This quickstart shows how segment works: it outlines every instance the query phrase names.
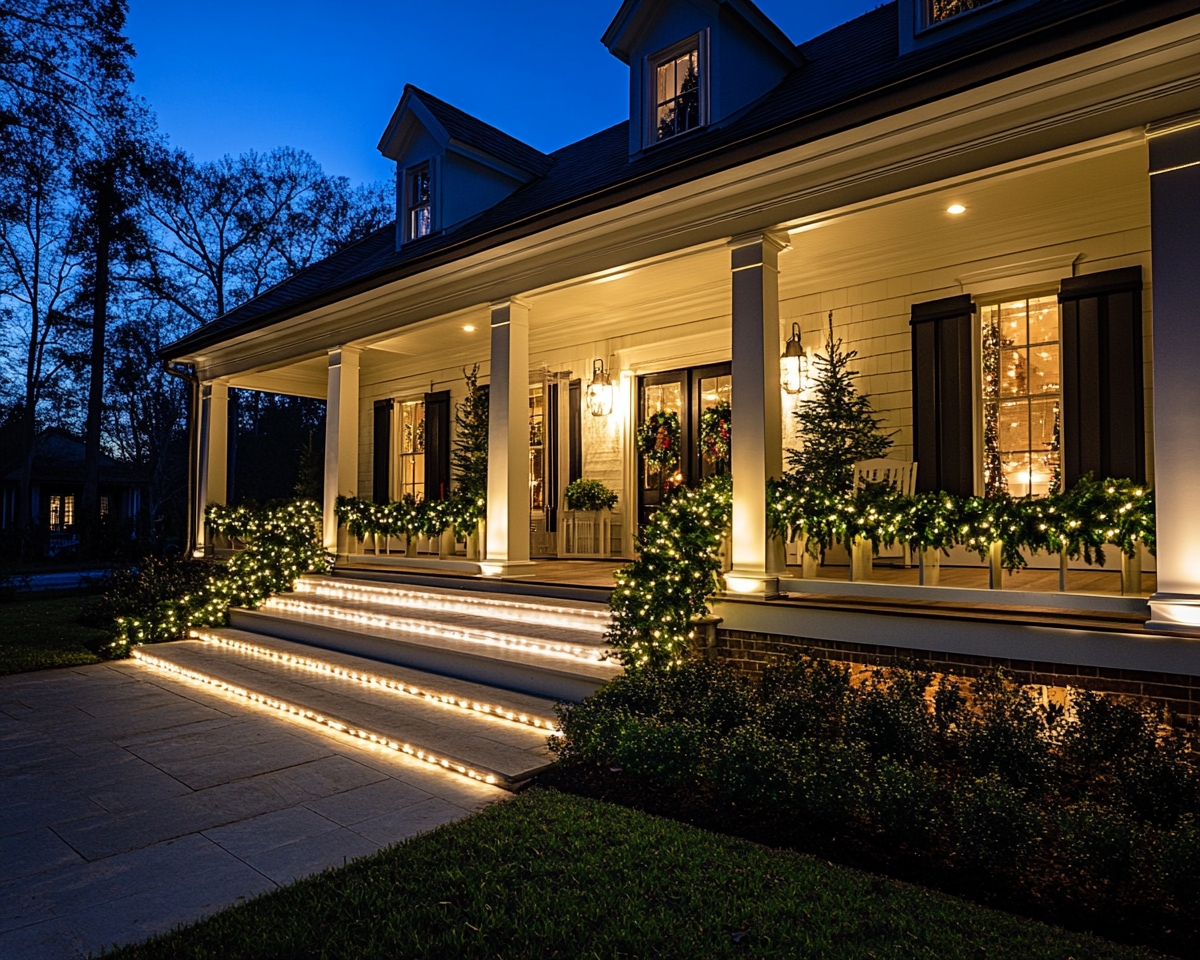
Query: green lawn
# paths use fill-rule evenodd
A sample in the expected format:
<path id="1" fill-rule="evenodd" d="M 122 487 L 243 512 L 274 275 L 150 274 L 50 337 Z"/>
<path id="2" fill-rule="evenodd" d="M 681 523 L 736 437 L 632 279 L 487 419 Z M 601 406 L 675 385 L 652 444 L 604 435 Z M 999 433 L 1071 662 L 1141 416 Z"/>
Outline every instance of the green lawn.
<path id="1" fill-rule="evenodd" d="M 88 641 L 106 638 L 105 631 L 81 625 L 78 621 L 81 611 L 95 599 L 88 596 L 31 599 L 0 602 L 0 676 L 9 674 L 48 668 L 96 663 L 100 660 L 83 645 Z"/>
<path id="2" fill-rule="evenodd" d="M 910 885 L 883 880 L 799 854 L 768 849 L 606 803 L 535 789 L 461 822 L 227 910 L 193 926 L 117 953 L 122 960 L 161 958 L 530 958 L 707 957 L 904 958 L 1037 960 L 1041 958 L 1150 958 L 1158 955 L 1028 921 Z"/>

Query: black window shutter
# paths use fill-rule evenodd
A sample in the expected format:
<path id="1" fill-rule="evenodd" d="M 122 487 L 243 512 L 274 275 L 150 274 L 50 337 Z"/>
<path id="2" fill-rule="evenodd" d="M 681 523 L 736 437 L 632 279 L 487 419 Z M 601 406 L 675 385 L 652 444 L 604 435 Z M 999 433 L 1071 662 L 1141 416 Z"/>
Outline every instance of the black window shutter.
<path id="1" fill-rule="evenodd" d="M 444 500 L 450 495 L 450 423 L 451 411 L 449 390 L 425 394 L 425 470 L 424 497 L 428 500 Z"/>
<path id="2" fill-rule="evenodd" d="M 568 426 L 569 458 L 569 469 L 568 484 L 582 478 L 582 418 L 581 413 L 582 395 L 581 380 L 577 379 L 569 381 L 569 422 Z"/>
<path id="3" fill-rule="evenodd" d="M 917 463 L 916 484 L 918 490 L 968 496 L 975 493 L 975 428 L 973 350 L 975 305 L 968 294 L 914 305 L 911 319 L 914 459 Z"/>
<path id="4" fill-rule="evenodd" d="M 1126 478 L 1145 483 L 1145 444 L 1141 299 L 1142 279 L 1140 266 L 1063 279 L 1058 297 L 1062 310 L 1062 451 L 1064 484 L 1069 488 L 1082 476 Z"/>
<path id="5" fill-rule="evenodd" d="M 379 503 L 387 503 L 390 499 L 391 424 L 391 415 L 393 407 L 393 399 L 374 401 L 373 442 L 373 501 Z"/>

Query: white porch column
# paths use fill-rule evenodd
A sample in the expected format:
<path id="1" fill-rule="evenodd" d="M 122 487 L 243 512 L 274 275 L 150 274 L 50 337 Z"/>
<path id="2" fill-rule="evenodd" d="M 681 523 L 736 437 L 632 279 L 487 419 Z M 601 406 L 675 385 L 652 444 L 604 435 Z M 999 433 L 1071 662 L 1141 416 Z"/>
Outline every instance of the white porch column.
<path id="1" fill-rule="evenodd" d="M 514 569 L 530 565 L 529 414 L 528 304 L 516 297 L 491 305 L 491 340 L 486 548 L 486 560 L 481 565 L 486 576 L 504 576 Z"/>
<path id="2" fill-rule="evenodd" d="M 1150 601 L 1152 613 L 1148 626 L 1166 629 L 1200 630 L 1200 375 L 1200 213 L 1200 114 L 1177 121 L 1153 125 L 1149 128 L 1152 237 L 1154 480 L 1157 509 L 1157 591 Z"/>
<path id="3" fill-rule="evenodd" d="M 786 570 L 782 542 L 768 535 L 766 507 L 766 481 L 782 474 L 782 409 L 779 376 L 780 337 L 778 299 L 778 253 L 788 247 L 785 239 L 761 232 L 730 241 L 732 276 L 732 375 L 731 470 L 733 486 L 732 568 L 725 576 L 727 589 L 733 593 L 771 596 L 778 593 L 778 576 Z"/>
<path id="4" fill-rule="evenodd" d="M 211 503 L 222 504 L 226 502 L 227 482 L 228 410 L 228 385 L 225 381 L 218 380 L 200 384 L 199 424 L 197 477 L 193 519 L 196 536 L 194 555 L 203 556 L 211 551 L 212 543 L 204 520 L 206 507 Z"/>
<path id="5" fill-rule="evenodd" d="M 336 553 L 338 548 L 338 523 L 335 510 L 337 496 L 357 496 L 358 486 L 359 402 L 359 348 L 339 347 L 329 352 L 327 397 L 323 519 L 323 541 L 326 550 Z"/>

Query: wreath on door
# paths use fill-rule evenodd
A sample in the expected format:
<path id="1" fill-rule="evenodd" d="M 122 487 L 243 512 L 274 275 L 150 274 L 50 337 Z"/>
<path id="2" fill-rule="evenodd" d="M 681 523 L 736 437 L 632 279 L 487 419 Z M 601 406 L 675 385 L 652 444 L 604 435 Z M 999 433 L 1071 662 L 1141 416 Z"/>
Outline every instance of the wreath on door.
<path id="1" fill-rule="evenodd" d="M 648 464 L 667 472 L 677 467 L 680 461 L 681 441 L 681 426 L 678 414 L 668 411 L 659 411 L 649 416 L 638 432 L 638 447 Z"/>
<path id="2" fill-rule="evenodd" d="M 708 464 L 729 463 L 731 451 L 731 406 L 729 402 L 720 402 L 715 406 L 705 409 L 701 415 L 701 445 L 703 458 Z"/>

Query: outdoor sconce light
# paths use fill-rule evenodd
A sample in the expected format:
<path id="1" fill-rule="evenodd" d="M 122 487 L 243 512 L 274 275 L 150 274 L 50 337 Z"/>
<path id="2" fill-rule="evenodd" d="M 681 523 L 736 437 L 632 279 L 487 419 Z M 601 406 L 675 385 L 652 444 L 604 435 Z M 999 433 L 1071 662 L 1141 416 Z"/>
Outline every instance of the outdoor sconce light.
<path id="1" fill-rule="evenodd" d="M 597 358 L 593 364 L 593 377 L 587 389 L 587 405 L 591 415 L 598 417 L 607 416 L 612 413 L 614 398 L 614 391 L 609 373 L 605 371 L 602 359 Z"/>
<path id="2" fill-rule="evenodd" d="M 780 372 L 781 384 L 786 393 L 794 395 L 800 393 L 806 386 L 808 378 L 808 360 L 802 345 L 799 324 L 793 322 L 791 335 L 787 341 L 784 352 L 780 359 Z"/>

